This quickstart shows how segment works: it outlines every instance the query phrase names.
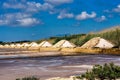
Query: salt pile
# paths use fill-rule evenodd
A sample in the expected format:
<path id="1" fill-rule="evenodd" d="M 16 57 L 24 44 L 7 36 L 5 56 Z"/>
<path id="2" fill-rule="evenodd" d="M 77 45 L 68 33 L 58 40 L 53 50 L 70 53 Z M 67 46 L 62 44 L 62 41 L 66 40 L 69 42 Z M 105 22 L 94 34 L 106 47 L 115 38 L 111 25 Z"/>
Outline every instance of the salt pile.
<path id="1" fill-rule="evenodd" d="M 47 41 L 44 41 L 40 43 L 39 46 L 42 47 L 51 47 L 53 45 Z"/>
<path id="2" fill-rule="evenodd" d="M 80 47 L 83 48 L 96 48 L 94 47 L 103 48 L 111 48 L 115 46 L 110 42 L 104 39 L 99 37 L 96 37 L 91 39 L 82 46 Z"/>
<path id="3" fill-rule="evenodd" d="M 76 47 L 76 45 L 66 40 L 62 40 L 60 41 L 53 46 L 54 47 Z"/>

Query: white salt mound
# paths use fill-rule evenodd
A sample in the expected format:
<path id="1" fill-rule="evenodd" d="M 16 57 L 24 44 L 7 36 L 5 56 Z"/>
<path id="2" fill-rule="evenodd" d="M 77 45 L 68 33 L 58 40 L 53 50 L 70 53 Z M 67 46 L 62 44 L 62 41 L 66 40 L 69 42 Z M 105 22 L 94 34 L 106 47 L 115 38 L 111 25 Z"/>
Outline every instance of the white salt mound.
<path id="1" fill-rule="evenodd" d="M 76 47 L 76 45 L 66 40 L 62 40 L 58 42 L 52 47 Z"/>
<path id="2" fill-rule="evenodd" d="M 110 42 L 104 39 L 99 37 L 96 37 L 91 39 L 83 45 L 82 44 L 81 48 L 92 48 L 96 47 L 101 48 L 111 48 L 115 46 Z"/>
<path id="3" fill-rule="evenodd" d="M 40 43 L 39 46 L 42 47 L 51 47 L 53 45 L 47 41 L 44 41 Z"/>

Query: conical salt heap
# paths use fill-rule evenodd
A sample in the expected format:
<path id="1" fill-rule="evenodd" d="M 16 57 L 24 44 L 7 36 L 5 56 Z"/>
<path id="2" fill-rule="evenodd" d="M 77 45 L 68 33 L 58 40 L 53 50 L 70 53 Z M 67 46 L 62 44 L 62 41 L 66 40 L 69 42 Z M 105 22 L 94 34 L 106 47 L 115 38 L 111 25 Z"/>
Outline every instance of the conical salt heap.
<path id="1" fill-rule="evenodd" d="M 52 47 L 58 47 L 56 48 L 61 47 L 59 48 L 68 47 L 75 47 L 77 46 L 72 43 L 66 40 L 62 40 L 58 42 Z"/>
<path id="2" fill-rule="evenodd" d="M 114 45 L 108 41 L 104 39 L 99 37 L 96 37 L 91 39 L 82 46 L 80 47 L 83 48 L 96 48 L 94 47 L 103 48 L 110 48 L 114 47 Z"/>

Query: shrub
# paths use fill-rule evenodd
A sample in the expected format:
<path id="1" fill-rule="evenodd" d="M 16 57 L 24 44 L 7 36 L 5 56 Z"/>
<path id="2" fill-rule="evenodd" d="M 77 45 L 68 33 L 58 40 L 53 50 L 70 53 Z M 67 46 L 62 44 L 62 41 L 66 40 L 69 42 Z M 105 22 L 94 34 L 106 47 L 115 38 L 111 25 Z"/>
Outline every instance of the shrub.
<path id="1" fill-rule="evenodd" d="M 75 77 L 80 79 L 81 78 L 86 78 L 88 80 L 95 80 L 95 78 L 99 79 L 100 80 L 105 80 L 103 79 L 112 80 L 116 80 L 116 78 L 120 78 L 120 67 L 115 65 L 112 63 L 106 64 L 106 62 L 103 66 L 99 65 L 95 65 L 91 71 L 87 71 L 86 73 L 81 75 L 79 78 L 79 76 Z"/>
<path id="2" fill-rule="evenodd" d="M 39 80 L 39 78 L 33 77 L 26 77 L 22 78 L 18 78 L 15 80 Z"/>

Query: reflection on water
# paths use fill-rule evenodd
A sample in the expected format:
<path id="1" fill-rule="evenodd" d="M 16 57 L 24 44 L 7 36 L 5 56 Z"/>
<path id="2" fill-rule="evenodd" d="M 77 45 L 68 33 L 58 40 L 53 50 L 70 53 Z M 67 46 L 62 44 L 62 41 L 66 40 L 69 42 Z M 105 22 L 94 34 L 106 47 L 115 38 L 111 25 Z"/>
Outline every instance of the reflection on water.
<path id="1" fill-rule="evenodd" d="M 5 77 L 11 77 L 11 80 L 12 80 L 13 77 L 10 76 L 12 76 L 16 77 L 20 76 L 31 75 L 35 75 L 40 76 L 43 80 L 48 77 L 61 76 L 63 77 L 64 76 L 76 75 L 84 72 L 88 69 L 91 69 L 92 67 L 92 65 L 97 64 L 102 64 L 106 63 L 113 62 L 118 65 L 120 65 L 120 56 L 104 55 L 82 55 L 80 56 L 69 56 L 53 57 L 45 57 L 33 58 L 17 59 L 1 60 L 0 61 L 0 78 L 3 77 L 1 78 L 5 79 Z M 62 74 L 65 73 L 64 75 Z M 8 79 L 10 80 L 10 78 Z"/>

